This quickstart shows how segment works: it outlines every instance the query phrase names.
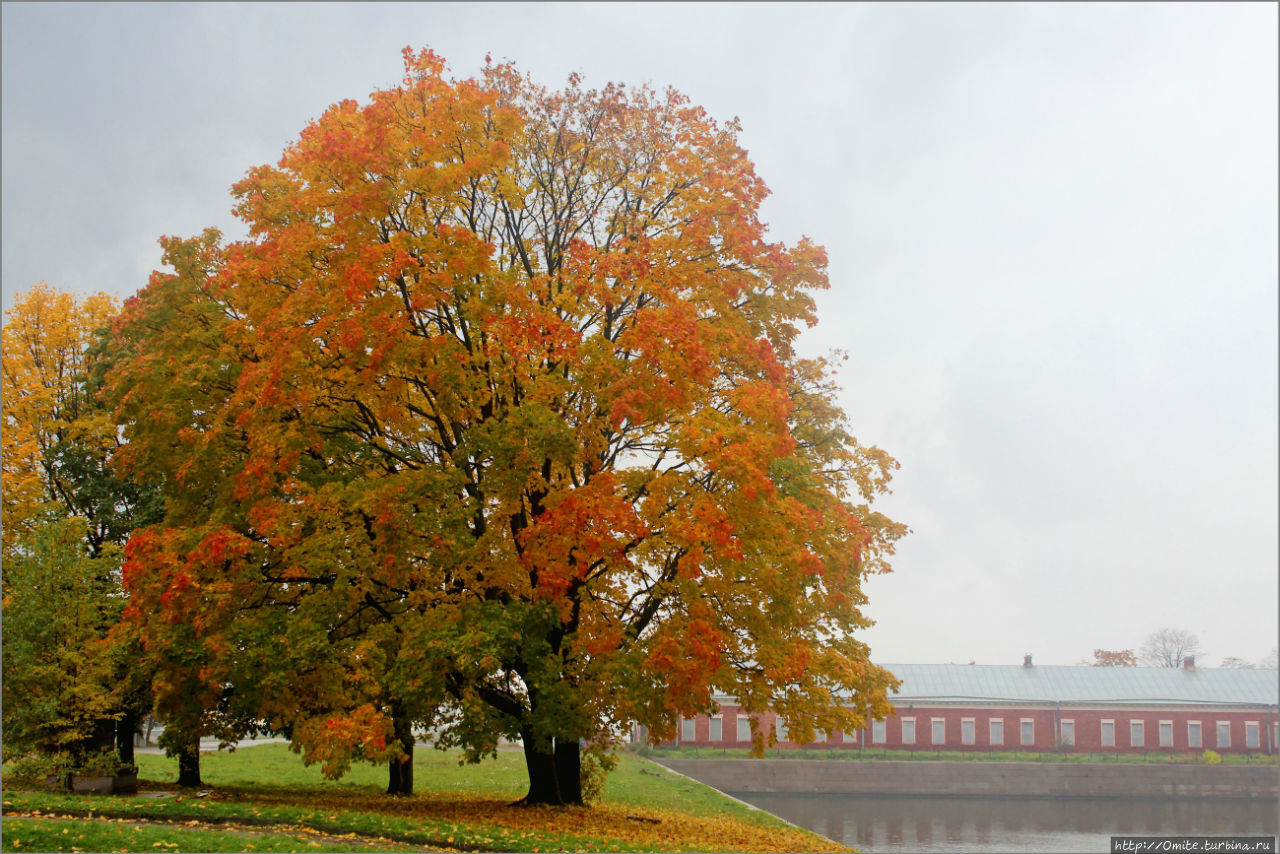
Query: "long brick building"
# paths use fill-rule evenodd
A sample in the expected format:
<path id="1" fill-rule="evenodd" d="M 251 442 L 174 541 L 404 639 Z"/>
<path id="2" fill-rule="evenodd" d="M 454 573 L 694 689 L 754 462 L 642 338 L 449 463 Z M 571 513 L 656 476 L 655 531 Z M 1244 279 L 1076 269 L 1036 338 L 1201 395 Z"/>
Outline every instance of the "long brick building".
<path id="1" fill-rule="evenodd" d="M 1191 658 L 1180 668 L 1064 666 L 1036 666 L 1029 655 L 1023 665 L 883 665 L 903 682 L 892 698 L 897 713 L 856 732 L 818 734 L 816 743 L 801 746 L 789 741 L 786 722 L 769 713 L 761 714 L 759 724 L 776 730 L 780 748 L 795 748 L 1007 751 L 1162 752 L 1277 753 L 1280 686 L 1276 669 L 1197 669 Z M 731 697 L 720 696 L 718 715 L 682 719 L 675 743 L 708 747 L 750 747 L 750 723 Z"/>

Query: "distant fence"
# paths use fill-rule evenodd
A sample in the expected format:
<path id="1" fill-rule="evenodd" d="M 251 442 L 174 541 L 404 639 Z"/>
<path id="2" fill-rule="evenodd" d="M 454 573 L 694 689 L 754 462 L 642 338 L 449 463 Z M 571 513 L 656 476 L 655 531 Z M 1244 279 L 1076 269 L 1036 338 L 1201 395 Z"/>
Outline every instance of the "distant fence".
<path id="1" fill-rule="evenodd" d="M 656 763 L 728 793 L 821 793 L 955 797 L 1144 798 L 1276 799 L 1280 794 L 1280 779 L 1274 767 L 1223 766 L 1158 764 L 1121 766 L 1117 764 L 1001 762 L 970 763 L 891 761 L 868 763 L 833 760 L 774 759 L 679 759 L 652 754 Z"/>
<path id="2" fill-rule="evenodd" d="M 819 761 L 859 761 L 1026 762 L 1076 764 L 1110 763 L 1117 764 L 1205 764 L 1202 752 L 1158 750 L 1113 752 L 1064 750 L 1060 751 L 1026 750 L 1013 751 L 977 748 L 960 750 L 895 748 L 770 748 L 766 758 Z M 658 760 L 668 757 L 675 759 L 748 759 L 749 751 L 744 748 L 663 745 L 656 747 L 642 747 L 638 749 L 641 754 Z M 1251 765 L 1280 767 L 1276 756 L 1262 753 L 1220 753 L 1222 765 Z"/>

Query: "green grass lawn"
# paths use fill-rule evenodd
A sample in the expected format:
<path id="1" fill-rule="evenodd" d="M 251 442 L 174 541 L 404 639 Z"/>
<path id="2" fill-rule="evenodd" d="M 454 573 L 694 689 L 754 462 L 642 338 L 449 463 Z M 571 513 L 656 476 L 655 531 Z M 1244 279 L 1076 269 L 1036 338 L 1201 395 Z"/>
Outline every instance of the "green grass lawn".
<path id="1" fill-rule="evenodd" d="M 706 786 L 674 774 L 642 758 L 624 754 L 608 780 L 600 802 L 584 808 L 526 808 L 511 806 L 527 788 L 522 752 L 501 750 L 497 759 L 459 767 L 457 754 L 421 748 L 414 752 L 415 796 L 404 798 L 386 797 L 386 768 L 358 765 L 341 781 L 325 781 L 316 767 L 307 768 L 285 745 L 273 744 L 202 755 L 203 790 L 178 790 L 176 761 L 155 755 L 139 755 L 140 796 L 83 796 L 27 791 L 5 784 L 2 851 L 240 851 L 473 850 L 486 851 L 641 851 L 770 850 L 840 851 L 844 848 L 728 798 Z M 147 822 L 142 827 L 121 822 Z"/>
<path id="2" fill-rule="evenodd" d="M 3 851 L 42 852 L 64 851 L 103 852 L 122 851 L 276 852 L 373 851 L 380 852 L 403 851 L 405 847 L 389 841 L 383 845 L 356 839 L 336 839 L 302 831 L 234 832 L 162 825 L 133 825 L 124 820 L 60 820 L 29 818 L 4 818 L 3 823 Z"/>

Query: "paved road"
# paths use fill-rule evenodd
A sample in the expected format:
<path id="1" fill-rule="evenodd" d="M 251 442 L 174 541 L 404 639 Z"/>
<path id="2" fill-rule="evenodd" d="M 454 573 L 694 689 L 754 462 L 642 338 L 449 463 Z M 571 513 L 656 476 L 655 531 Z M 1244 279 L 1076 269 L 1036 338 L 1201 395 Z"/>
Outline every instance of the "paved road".
<path id="1" fill-rule="evenodd" d="M 288 739 L 273 737 L 262 737 L 242 740 L 235 745 L 237 749 L 265 744 L 278 743 L 288 743 Z M 201 752 L 217 751 L 219 742 L 215 739 L 203 739 L 200 743 Z M 148 747 L 135 747 L 135 754 L 162 754 L 166 751 L 162 748 L 152 746 Z"/>

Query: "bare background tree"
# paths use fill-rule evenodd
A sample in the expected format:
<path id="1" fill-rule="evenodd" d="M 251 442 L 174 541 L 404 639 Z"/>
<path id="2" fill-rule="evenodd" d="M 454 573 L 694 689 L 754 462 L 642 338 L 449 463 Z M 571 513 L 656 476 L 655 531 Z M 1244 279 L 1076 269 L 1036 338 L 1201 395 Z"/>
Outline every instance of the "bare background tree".
<path id="1" fill-rule="evenodd" d="M 1274 646 L 1269 654 L 1256 662 L 1234 656 L 1223 657 L 1220 667 L 1235 669 L 1276 669 L 1278 662 L 1278 649 Z"/>
<path id="2" fill-rule="evenodd" d="M 1276 669 L 1280 663 L 1280 648 L 1274 647 L 1270 653 L 1264 658 L 1260 664 L 1262 668 Z"/>
<path id="3" fill-rule="evenodd" d="M 1140 663 L 1151 666 L 1175 668 L 1181 666 L 1183 659 L 1188 656 L 1196 656 L 1202 653 L 1197 636 L 1186 630 L 1166 627 L 1153 632 L 1144 642 L 1138 655 Z"/>

